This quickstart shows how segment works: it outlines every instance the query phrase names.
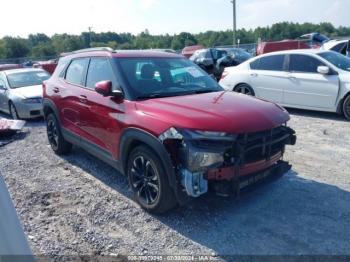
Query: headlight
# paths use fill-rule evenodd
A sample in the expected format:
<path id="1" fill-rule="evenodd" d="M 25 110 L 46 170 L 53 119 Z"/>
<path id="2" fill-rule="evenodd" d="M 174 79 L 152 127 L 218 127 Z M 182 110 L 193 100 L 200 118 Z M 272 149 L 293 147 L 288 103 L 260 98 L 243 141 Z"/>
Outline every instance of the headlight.
<path id="1" fill-rule="evenodd" d="M 222 152 L 216 153 L 210 152 L 196 151 L 196 149 L 194 150 L 189 150 L 187 160 L 186 168 L 192 172 L 199 172 L 209 170 L 207 169 L 219 167 L 224 163 L 224 153 Z"/>
<path id="2" fill-rule="evenodd" d="M 29 104 L 38 104 L 42 103 L 42 99 L 40 98 L 27 98 L 22 100 L 24 101 L 22 102 Z"/>
<path id="3" fill-rule="evenodd" d="M 192 140 L 209 140 L 228 141 L 235 141 L 238 136 L 238 135 L 230 133 L 222 132 L 204 131 L 196 130 L 192 130 L 185 129 L 178 131 L 181 132 L 185 138 L 188 138 Z"/>
<path id="4" fill-rule="evenodd" d="M 159 139 L 163 142 L 169 139 L 181 141 L 178 145 L 180 162 L 182 163 L 183 167 L 191 172 L 205 172 L 210 169 L 217 168 L 223 165 L 227 159 L 226 152 L 232 148 L 238 136 L 239 135 L 222 132 L 205 131 L 184 129 L 177 129 L 172 127 L 159 136 Z M 230 158 L 228 161 L 232 162 L 235 160 Z"/>

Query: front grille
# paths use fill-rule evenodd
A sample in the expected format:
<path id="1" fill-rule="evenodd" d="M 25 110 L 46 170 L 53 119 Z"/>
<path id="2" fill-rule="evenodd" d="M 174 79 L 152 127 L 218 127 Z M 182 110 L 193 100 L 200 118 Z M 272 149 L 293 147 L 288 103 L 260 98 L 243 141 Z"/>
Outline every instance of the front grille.
<path id="1" fill-rule="evenodd" d="M 242 134 L 238 137 L 238 141 L 235 145 L 233 150 L 235 157 L 239 157 L 241 165 L 252 163 L 262 160 L 270 160 L 272 156 L 273 156 L 281 152 L 283 154 L 285 149 L 285 145 L 289 144 L 293 144 L 292 136 L 296 133 L 291 129 L 285 126 L 281 126 L 276 128 L 269 130 L 253 133 Z"/>

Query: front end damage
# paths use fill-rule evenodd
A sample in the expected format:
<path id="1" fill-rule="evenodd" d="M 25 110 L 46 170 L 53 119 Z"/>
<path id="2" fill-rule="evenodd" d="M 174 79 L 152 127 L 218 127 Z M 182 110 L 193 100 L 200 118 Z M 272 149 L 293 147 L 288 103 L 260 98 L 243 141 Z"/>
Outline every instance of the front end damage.
<path id="1" fill-rule="evenodd" d="M 295 145 L 296 141 L 295 131 L 285 125 L 272 129 L 260 132 L 240 134 L 233 134 L 218 132 L 208 132 L 171 128 L 158 137 L 168 150 L 176 169 L 177 179 L 182 186 L 187 195 L 193 197 L 198 197 L 208 192 L 211 187 L 217 194 L 225 196 L 239 194 L 241 189 L 257 182 L 267 177 L 283 175 L 291 169 L 291 165 L 282 160 L 286 145 Z"/>

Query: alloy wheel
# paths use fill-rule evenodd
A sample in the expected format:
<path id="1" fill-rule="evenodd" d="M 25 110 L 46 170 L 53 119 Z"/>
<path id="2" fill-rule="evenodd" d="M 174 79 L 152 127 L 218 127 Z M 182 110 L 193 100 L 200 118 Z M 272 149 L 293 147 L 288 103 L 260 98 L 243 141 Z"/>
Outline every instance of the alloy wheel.
<path id="1" fill-rule="evenodd" d="M 57 148 L 58 146 L 59 140 L 59 136 L 57 126 L 55 120 L 51 118 L 52 119 L 48 119 L 47 126 L 47 131 L 48 139 L 53 148 Z"/>
<path id="2" fill-rule="evenodd" d="M 134 159 L 130 172 L 131 172 L 131 185 L 133 188 L 134 192 L 136 192 L 138 197 L 140 201 L 144 202 L 146 205 L 150 205 L 155 204 L 159 196 L 159 183 L 158 172 L 153 163 L 142 154 Z"/>
<path id="3" fill-rule="evenodd" d="M 248 86 L 244 85 L 240 85 L 242 86 L 238 86 L 235 90 L 236 92 L 241 93 L 243 94 L 252 96 L 253 95 L 251 90 Z"/>

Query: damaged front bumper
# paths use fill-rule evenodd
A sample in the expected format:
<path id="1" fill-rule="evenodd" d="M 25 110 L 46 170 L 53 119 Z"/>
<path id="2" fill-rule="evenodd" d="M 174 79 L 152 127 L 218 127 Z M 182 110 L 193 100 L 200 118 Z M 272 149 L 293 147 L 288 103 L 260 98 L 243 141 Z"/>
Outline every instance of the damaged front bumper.
<path id="1" fill-rule="evenodd" d="M 286 126 L 281 126 L 273 129 L 255 133 L 237 134 L 229 134 L 214 132 L 204 132 L 172 129 L 160 137 L 163 143 L 167 146 L 169 151 L 173 157 L 179 176 L 178 180 L 181 184 L 188 195 L 194 197 L 198 197 L 208 191 L 209 183 L 216 184 L 225 184 L 230 188 L 235 188 L 238 192 L 241 187 L 241 182 L 244 178 L 252 176 L 254 180 L 248 180 L 248 184 L 262 176 L 268 176 L 274 173 L 280 175 L 281 172 L 287 173 L 292 167 L 286 162 L 281 162 L 285 149 L 286 145 L 294 145 L 296 141 L 295 131 Z"/>

